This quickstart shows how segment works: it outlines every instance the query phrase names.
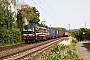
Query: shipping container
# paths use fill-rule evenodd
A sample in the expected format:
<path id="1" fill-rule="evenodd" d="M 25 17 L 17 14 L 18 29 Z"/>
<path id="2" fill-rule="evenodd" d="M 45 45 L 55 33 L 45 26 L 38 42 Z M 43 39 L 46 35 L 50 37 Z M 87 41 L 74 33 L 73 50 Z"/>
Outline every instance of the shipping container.
<path id="1" fill-rule="evenodd" d="M 56 34 L 54 29 L 49 28 L 50 38 L 55 38 Z"/>

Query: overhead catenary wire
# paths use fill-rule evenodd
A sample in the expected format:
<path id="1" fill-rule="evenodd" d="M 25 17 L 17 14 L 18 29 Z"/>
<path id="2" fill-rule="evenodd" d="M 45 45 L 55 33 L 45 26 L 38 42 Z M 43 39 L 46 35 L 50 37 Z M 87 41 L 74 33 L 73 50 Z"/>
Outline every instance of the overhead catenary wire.
<path id="1" fill-rule="evenodd" d="M 51 8 L 47 2 L 46 2 L 49 7 L 49 9 L 50 7 L 52 12 L 52 9 L 55 13 L 55 11 Z M 41 4 L 45 7 L 41 2 L 42 1 L 38 0 L 40 4 Z M 53 21 L 57 21 L 57 22 L 59 21 L 55 20 Z M 50 13 L 50 12 L 49 11 L 49 13 Z M 58 15 L 57 14 L 57 16 L 58 16 Z"/>
<path id="2" fill-rule="evenodd" d="M 54 11 L 46 1 L 44 0 L 47 5 Z"/>
<path id="3" fill-rule="evenodd" d="M 54 20 L 55 19 L 51 16 L 41 7 L 33 0 L 30 0 L 34 3 L 40 8 L 50 17 Z"/>
<path id="4" fill-rule="evenodd" d="M 48 9 L 43 5 L 45 4 L 42 4 L 40 0 L 38 0 L 40 4 L 44 6 L 44 8 Z M 51 12 L 49 10 L 47 11 Z M 52 13 L 50 13 L 50 14 L 51 14 Z"/>
<path id="5" fill-rule="evenodd" d="M 47 2 L 46 0 L 44 0 L 44 1 L 53 12 L 55 12 L 58 17 L 60 17 L 55 11 Z M 68 26 L 65 24 L 64 24 L 64 25 Z"/>
<path id="6" fill-rule="evenodd" d="M 48 1 L 44 0 L 45 2 L 52 11 L 55 12 L 58 17 L 60 16 L 54 11 L 54 9 L 46 2 Z"/>
<path id="7" fill-rule="evenodd" d="M 30 0 L 35 4 L 41 9 L 51 18 L 52 18 L 54 21 L 58 21 L 56 20 L 50 15 L 41 7 L 33 0 Z M 47 5 L 55 12 L 49 5 L 48 3 Z M 59 17 L 58 14 L 57 16 Z M 44 0 L 44 1 L 45 1 L 46 0 Z M 40 1 L 40 3 L 41 3 L 41 2 Z M 46 1 L 46 3 L 47 3 L 47 2 Z M 57 22 L 57 23 L 58 23 L 59 22 Z"/>

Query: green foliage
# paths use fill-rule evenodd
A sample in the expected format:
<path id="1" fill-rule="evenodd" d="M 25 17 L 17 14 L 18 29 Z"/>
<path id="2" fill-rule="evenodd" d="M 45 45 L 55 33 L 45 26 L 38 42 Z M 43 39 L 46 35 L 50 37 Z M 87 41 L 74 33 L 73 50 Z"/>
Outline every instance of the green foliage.
<path id="1" fill-rule="evenodd" d="M 21 31 L 22 33 L 23 25 L 22 19 L 23 17 L 21 12 L 23 11 L 19 10 L 17 16 L 17 21 L 18 27 Z"/>
<path id="2" fill-rule="evenodd" d="M 33 16 L 32 17 L 34 18 L 28 19 L 30 23 L 33 23 L 38 24 L 39 20 L 40 21 L 39 17 L 40 15 L 39 11 L 34 7 L 31 8 L 31 13 Z"/>
<path id="3" fill-rule="evenodd" d="M 76 53 L 77 53 L 76 50 L 76 44 L 79 42 L 77 40 L 73 38 L 72 41 L 71 45 L 69 46 L 71 50 L 75 52 Z"/>
<path id="4" fill-rule="evenodd" d="M 49 27 L 45 25 L 41 23 L 41 24 L 38 23 L 39 26 L 47 28 Z"/>
<path id="5" fill-rule="evenodd" d="M 40 14 L 38 10 L 34 7 L 30 7 L 29 5 L 26 5 L 22 7 L 22 8 L 18 10 L 18 14 L 20 15 L 21 13 L 21 16 L 17 17 L 17 20 L 22 20 L 20 21 L 25 22 L 25 20 L 27 20 L 31 23 L 39 24 L 37 23 L 41 20 L 39 18 Z M 22 16 L 22 19 L 18 19 L 18 18 Z"/>
<path id="6" fill-rule="evenodd" d="M 68 47 L 62 44 L 61 45 L 57 45 L 55 48 L 51 49 L 51 52 L 47 55 L 48 54 L 43 54 L 41 58 L 41 60 L 81 60 L 75 52 L 71 50 L 71 47 Z M 76 43 L 74 40 L 73 43 L 75 42 Z M 74 45 L 73 47 L 75 47 Z"/>
<path id="7" fill-rule="evenodd" d="M 0 46 L 3 46 L 12 44 L 17 43 L 22 41 L 22 31 L 25 21 L 25 19 L 29 21 L 31 23 L 39 24 L 37 23 L 40 21 L 39 16 L 40 18 L 40 13 L 39 12 L 35 7 L 31 7 L 28 5 L 22 5 L 20 10 L 19 8 L 17 12 L 17 16 L 16 18 L 15 12 L 10 11 L 12 10 L 12 6 L 14 6 L 15 9 L 16 4 L 16 0 L 0 0 Z M 15 20 L 16 19 L 18 20 Z"/>
<path id="8" fill-rule="evenodd" d="M 74 32 L 78 30 L 79 29 L 71 29 L 67 31 Z"/>
<path id="9" fill-rule="evenodd" d="M 90 40 L 90 36 L 89 38 L 90 33 L 90 29 L 84 28 L 80 28 L 80 29 L 72 33 L 73 38 L 74 37 L 78 39 L 77 40 L 81 41 L 86 40 Z"/>
<path id="10" fill-rule="evenodd" d="M 0 27 L 6 27 L 7 29 L 11 29 L 13 24 L 12 22 L 14 22 L 13 12 L 12 14 L 11 10 L 11 4 L 13 4 L 15 0 L 13 0 L 13 3 L 12 0 L 0 0 Z"/>
<path id="11" fill-rule="evenodd" d="M 78 41 L 74 39 L 72 39 L 72 43 L 78 43 Z"/>
<path id="12" fill-rule="evenodd" d="M 23 41 L 21 39 L 21 33 L 20 29 L 16 28 L 17 25 L 15 25 L 16 23 L 14 18 L 15 18 L 12 11 L 11 12 L 11 8 L 12 4 L 15 8 L 16 0 L 0 0 L 0 46 L 4 46 L 16 43 Z"/>
<path id="13" fill-rule="evenodd" d="M 38 10 L 34 7 L 30 7 L 29 5 L 23 5 L 25 6 L 21 5 L 24 6 L 20 9 L 18 9 L 17 19 L 18 27 L 18 29 L 19 27 L 22 32 L 23 26 L 24 26 L 26 22 L 25 23 L 26 20 L 30 22 L 28 23 L 33 23 L 38 24 L 39 20 L 40 22 L 39 17 L 40 15 L 38 14 L 40 14 Z"/>
<path id="14" fill-rule="evenodd" d="M 1 28 L 0 31 L 0 46 L 3 46 L 12 44 L 17 43 L 22 41 L 21 37 L 21 33 L 19 29 L 15 28 L 9 30 L 4 28 Z"/>
<path id="15" fill-rule="evenodd" d="M 30 58 L 29 56 L 29 60 L 32 60 L 31 56 Z"/>
<path id="16" fill-rule="evenodd" d="M 50 27 L 56 30 L 62 31 L 63 32 L 67 30 L 65 28 L 57 27 L 58 28 L 54 27 Z"/>

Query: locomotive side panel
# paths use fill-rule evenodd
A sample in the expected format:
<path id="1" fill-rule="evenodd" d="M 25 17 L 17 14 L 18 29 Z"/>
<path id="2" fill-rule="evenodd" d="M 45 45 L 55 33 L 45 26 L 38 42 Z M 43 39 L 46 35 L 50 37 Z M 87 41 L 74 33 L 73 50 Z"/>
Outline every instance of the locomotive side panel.
<path id="1" fill-rule="evenodd" d="M 37 38 L 38 39 L 39 38 L 41 40 L 47 40 L 49 36 L 49 31 L 45 28 L 40 27 L 38 30 L 37 34 L 36 32 Z"/>

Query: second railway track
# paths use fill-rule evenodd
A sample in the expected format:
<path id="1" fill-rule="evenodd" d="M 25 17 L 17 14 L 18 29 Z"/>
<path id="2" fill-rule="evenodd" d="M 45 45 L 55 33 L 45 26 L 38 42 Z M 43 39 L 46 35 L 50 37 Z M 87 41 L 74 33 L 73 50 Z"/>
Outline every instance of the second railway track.
<path id="1" fill-rule="evenodd" d="M 0 57 L 2 60 L 28 60 L 28 56 L 29 56 L 33 57 L 42 52 L 54 46 L 59 43 L 66 38 L 62 38 L 60 39 L 59 37 L 58 39 L 54 39 L 52 40 L 46 41 L 40 44 L 41 43 L 39 43 L 35 45 L 34 44 L 30 47 L 29 47 L 26 49 L 21 50 L 17 52 L 15 52 L 11 54 L 5 55 Z"/>

